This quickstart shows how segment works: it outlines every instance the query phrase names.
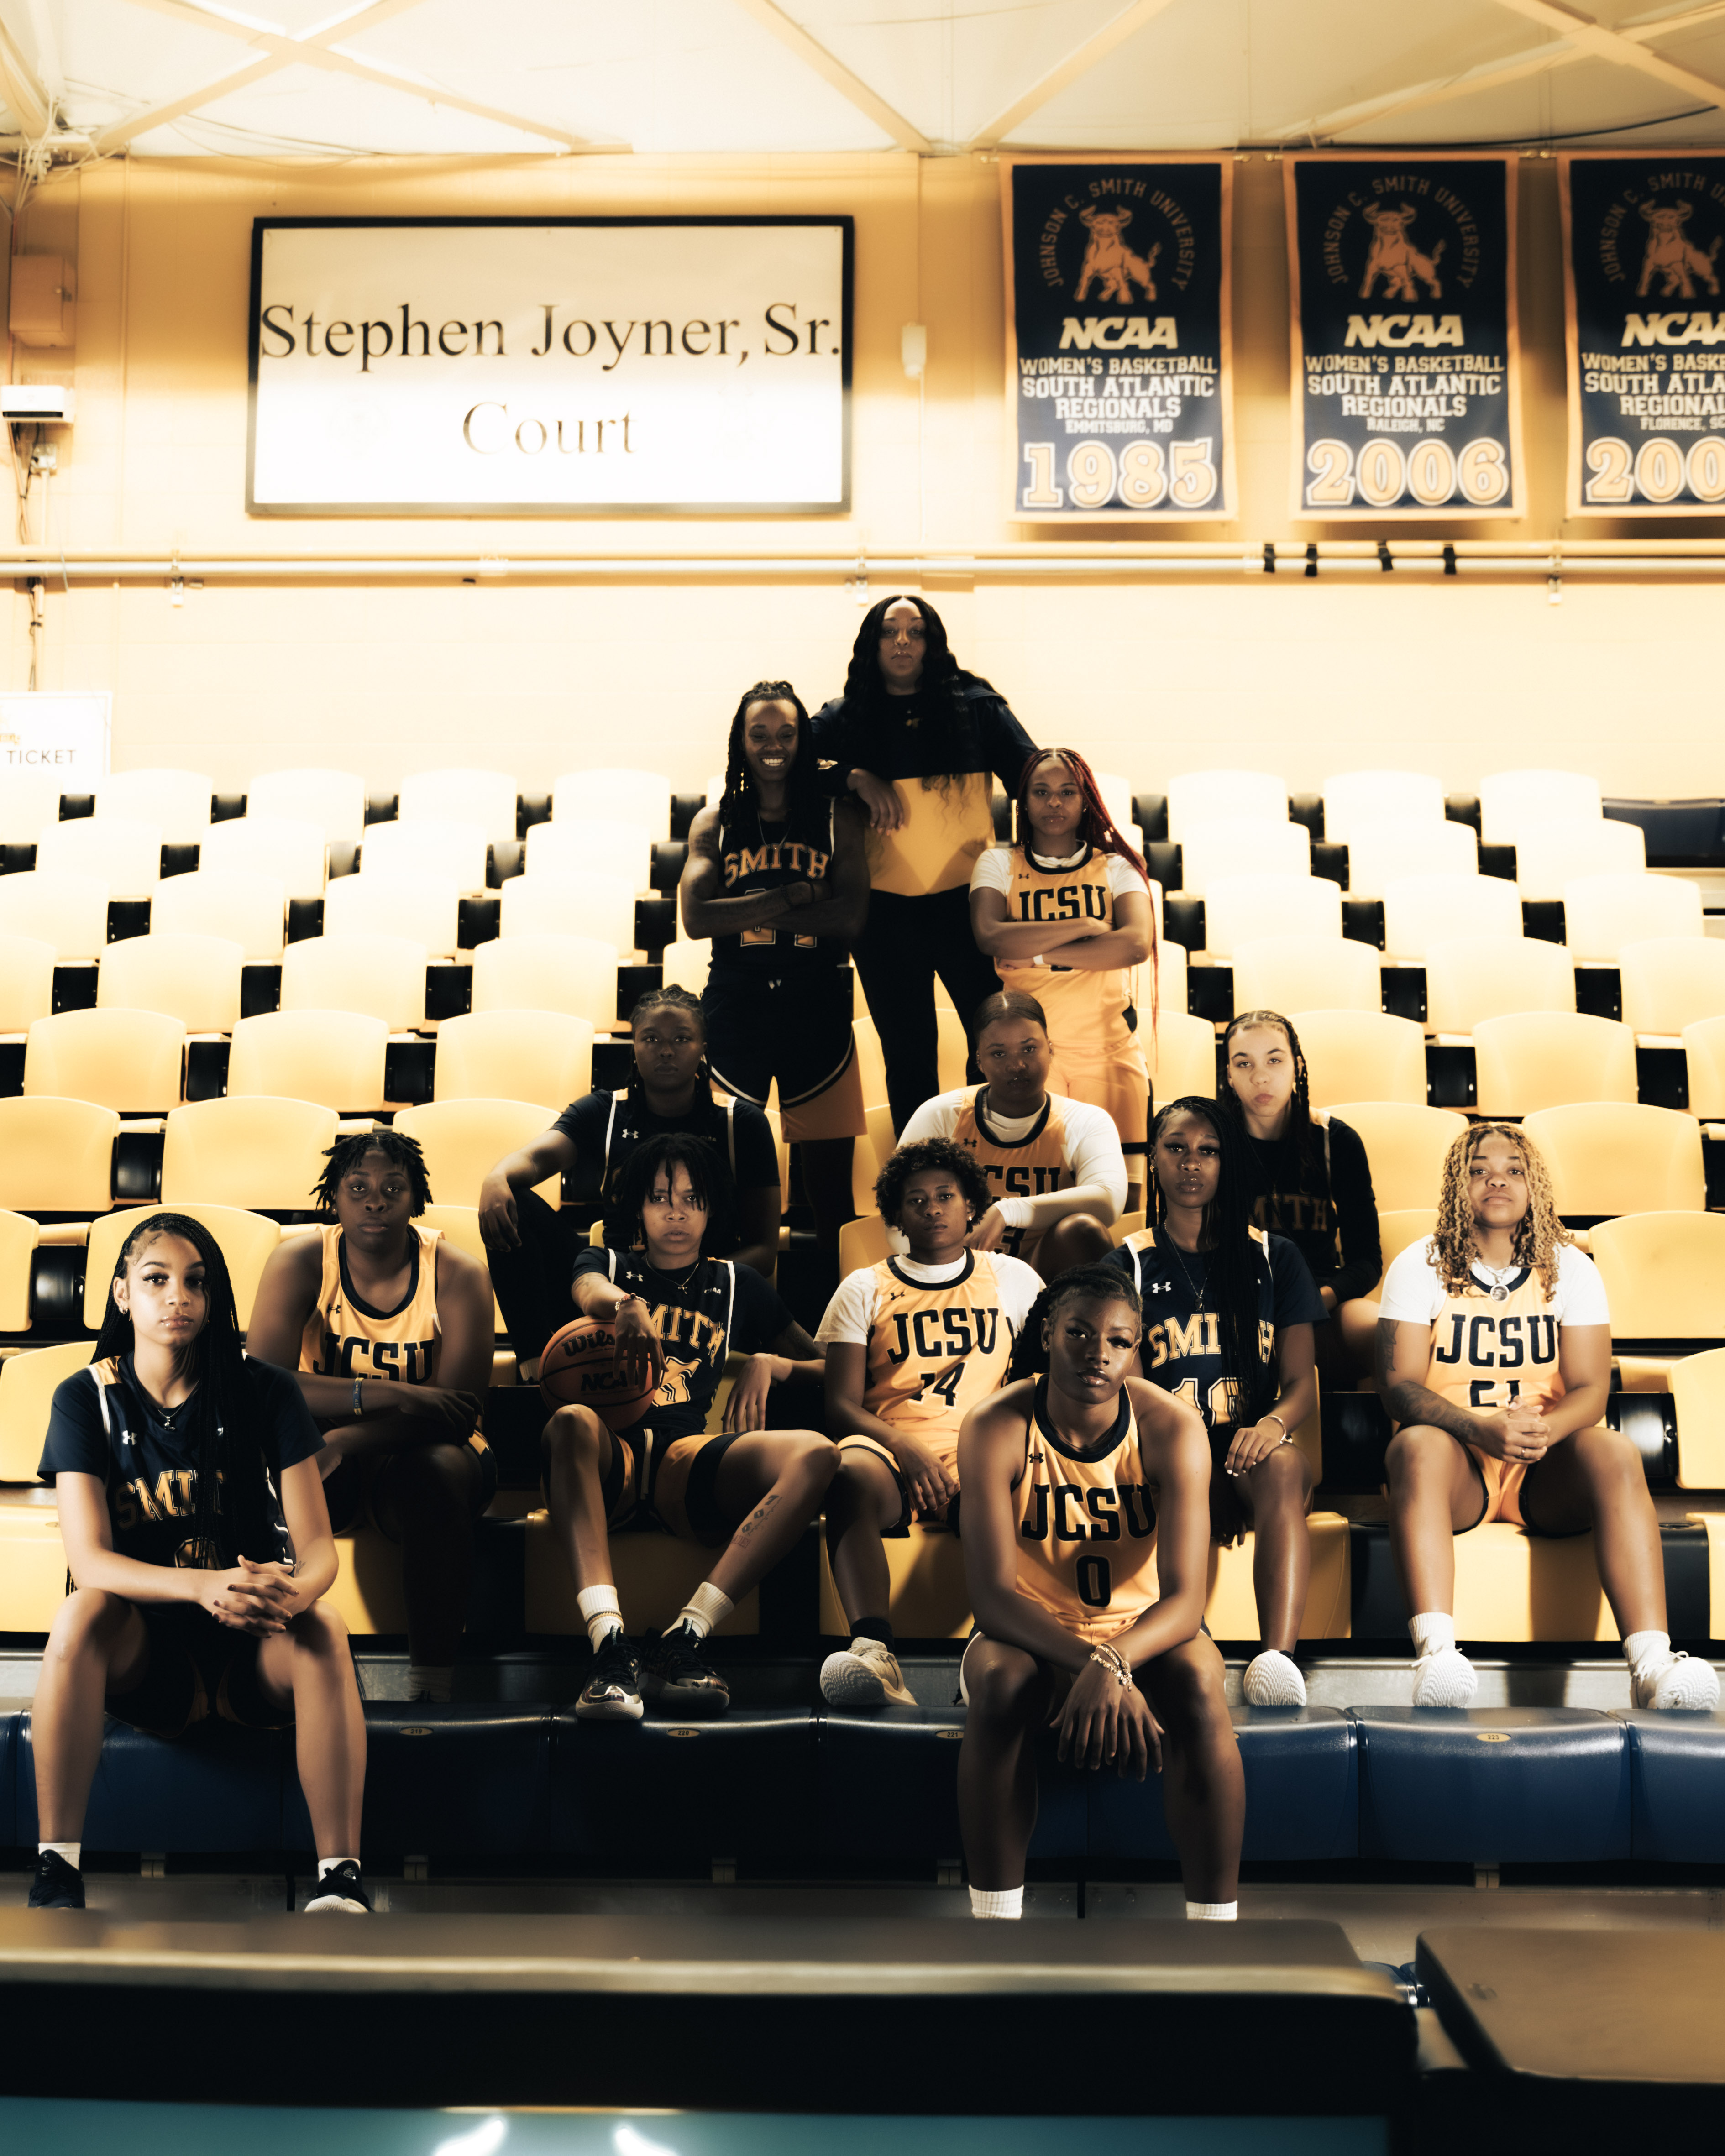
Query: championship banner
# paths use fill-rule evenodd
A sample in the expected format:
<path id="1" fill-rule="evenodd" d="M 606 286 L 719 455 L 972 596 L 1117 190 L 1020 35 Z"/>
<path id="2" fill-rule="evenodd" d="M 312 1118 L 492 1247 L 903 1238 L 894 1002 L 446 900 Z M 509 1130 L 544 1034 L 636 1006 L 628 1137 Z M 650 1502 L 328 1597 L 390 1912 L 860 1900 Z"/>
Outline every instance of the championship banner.
<path id="1" fill-rule="evenodd" d="M 1725 310 L 1719 258 L 1725 237 L 1725 157 L 1689 154 L 1565 153 L 1558 158 L 1564 251 L 1569 453 L 1567 508 L 1571 515 L 1720 516 L 1725 508 Z"/>
<path id="2" fill-rule="evenodd" d="M 1229 519 L 1235 514 L 1230 278 L 1232 162 L 1211 157 L 1024 157 L 1001 158 L 1005 257 L 1008 404 L 1017 418 L 1009 429 L 1011 516 L 1016 519 L 1163 523 Z"/>
<path id="3" fill-rule="evenodd" d="M 1291 304 L 1294 515 L 1326 520 L 1513 517 L 1523 513 L 1515 254 L 1516 163 L 1498 155 L 1457 152 L 1439 157 L 1295 154 L 1284 158 Z"/>

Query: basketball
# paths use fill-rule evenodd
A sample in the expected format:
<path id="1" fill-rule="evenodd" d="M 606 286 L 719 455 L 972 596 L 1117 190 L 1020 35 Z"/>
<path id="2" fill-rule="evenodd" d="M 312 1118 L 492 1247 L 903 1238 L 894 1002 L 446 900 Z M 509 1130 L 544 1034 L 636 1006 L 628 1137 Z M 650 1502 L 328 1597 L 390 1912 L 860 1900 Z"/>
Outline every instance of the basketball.
<path id="1" fill-rule="evenodd" d="M 560 1330 L 547 1345 L 542 1358 L 540 1383 L 541 1394 L 552 1407 L 578 1404 L 593 1409 L 611 1430 L 622 1430 L 638 1420 L 654 1393 L 655 1385 L 634 1386 L 613 1369 L 617 1333 L 611 1322 L 583 1316 Z"/>

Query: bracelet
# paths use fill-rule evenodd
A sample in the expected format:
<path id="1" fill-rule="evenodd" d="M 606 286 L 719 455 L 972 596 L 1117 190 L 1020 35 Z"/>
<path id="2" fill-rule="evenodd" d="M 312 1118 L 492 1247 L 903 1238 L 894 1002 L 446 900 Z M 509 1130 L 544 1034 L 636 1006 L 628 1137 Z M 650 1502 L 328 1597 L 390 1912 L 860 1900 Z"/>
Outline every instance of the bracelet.
<path id="1" fill-rule="evenodd" d="M 1260 1417 L 1260 1420 L 1275 1420 L 1283 1433 L 1282 1441 L 1288 1441 L 1287 1426 L 1284 1418 L 1273 1410 Z"/>
<path id="2" fill-rule="evenodd" d="M 356 1419 L 362 1419 L 364 1412 L 362 1398 L 362 1379 L 356 1376 L 353 1382 L 352 1394 L 352 1412 Z"/>
<path id="3" fill-rule="evenodd" d="M 1106 1645 L 1093 1646 L 1090 1660 L 1110 1671 L 1123 1688 L 1132 1688 L 1133 1685 L 1132 1675 L 1129 1666 L 1117 1650 Z"/>

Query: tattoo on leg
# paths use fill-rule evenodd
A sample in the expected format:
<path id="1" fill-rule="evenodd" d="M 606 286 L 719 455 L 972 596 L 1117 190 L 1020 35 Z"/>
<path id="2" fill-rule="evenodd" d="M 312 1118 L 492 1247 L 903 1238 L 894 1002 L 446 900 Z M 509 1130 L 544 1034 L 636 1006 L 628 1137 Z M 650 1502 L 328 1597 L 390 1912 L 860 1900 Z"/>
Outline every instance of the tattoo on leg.
<path id="1" fill-rule="evenodd" d="M 738 1538 L 747 1537 L 763 1526 L 771 1512 L 780 1502 L 778 1492 L 774 1491 L 769 1493 L 737 1531 Z"/>

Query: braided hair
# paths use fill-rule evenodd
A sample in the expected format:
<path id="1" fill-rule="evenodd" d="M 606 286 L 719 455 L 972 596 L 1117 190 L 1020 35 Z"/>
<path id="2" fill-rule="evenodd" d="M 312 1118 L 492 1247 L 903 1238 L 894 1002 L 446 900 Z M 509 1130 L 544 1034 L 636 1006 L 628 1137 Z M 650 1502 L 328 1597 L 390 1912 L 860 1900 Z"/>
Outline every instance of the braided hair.
<path id="1" fill-rule="evenodd" d="M 372 1152 L 379 1152 L 407 1178 L 412 1196 L 412 1215 L 417 1218 L 433 1200 L 423 1149 L 416 1139 L 390 1127 L 381 1127 L 340 1139 L 324 1152 L 325 1169 L 311 1192 L 321 1214 L 334 1215 L 336 1195 L 344 1180 Z"/>
<path id="2" fill-rule="evenodd" d="M 1560 1219 L 1548 1165 L 1522 1127 L 1494 1122 L 1473 1124 L 1452 1142 L 1444 1162 L 1435 1230 L 1432 1239 L 1439 1274 L 1448 1294 L 1483 1293 L 1471 1271 L 1477 1252 L 1468 1172 L 1474 1155 L 1487 1137 L 1499 1137 L 1513 1145 L 1522 1155 L 1529 1199 L 1528 1209 L 1515 1229 L 1514 1261 L 1538 1275 L 1546 1301 L 1550 1301 L 1557 1286 L 1559 1248 L 1574 1239 Z"/>
<path id="3" fill-rule="evenodd" d="M 841 702 L 838 752 L 840 762 L 868 768 L 879 725 L 899 700 L 889 696 L 880 668 L 880 644 L 889 609 L 902 602 L 914 605 L 922 617 L 925 631 L 924 660 L 916 693 L 925 701 L 918 718 L 932 771 L 921 781 L 923 789 L 949 793 L 952 775 L 976 771 L 982 764 L 978 732 L 965 691 L 973 684 L 988 690 L 991 685 L 961 669 L 950 649 L 942 618 L 927 601 L 909 593 L 895 593 L 879 601 L 865 613 L 855 640 Z"/>
<path id="4" fill-rule="evenodd" d="M 1014 803 L 1016 814 L 1015 829 L 1019 844 L 1028 851 L 1031 843 L 1032 827 L 1029 802 L 1029 787 L 1040 766 L 1051 760 L 1064 763 L 1078 785 L 1083 806 L 1076 835 L 1096 853 L 1117 855 L 1149 880 L 1147 864 L 1115 824 L 1101 796 L 1092 768 L 1082 756 L 1070 748 L 1055 747 L 1032 752 L 1020 773 Z"/>
<path id="5" fill-rule="evenodd" d="M 1294 1082 L 1284 1127 L 1284 1136 L 1296 1138 L 1302 1188 L 1307 1185 L 1309 1170 L 1322 1167 L 1322 1151 L 1311 1107 L 1308 1065 L 1293 1024 L 1281 1013 L 1260 1009 L 1240 1014 L 1231 1019 L 1223 1035 L 1223 1081 L 1216 1097 L 1243 1137 L 1245 1133 L 1243 1104 L 1226 1075 L 1232 1040 L 1243 1031 L 1261 1029 L 1278 1030 L 1286 1037 L 1294 1065 Z"/>
<path id="6" fill-rule="evenodd" d="M 1116 1300 L 1125 1301 L 1142 1321 L 1142 1302 L 1136 1281 L 1130 1273 L 1110 1262 L 1076 1266 L 1060 1275 L 1040 1291 L 1015 1340 L 1003 1385 L 1048 1373 L 1051 1352 L 1043 1341 L 1060 1309 L 1073 1299 Z"/>
<path id="7" fill-rule="evenodd" d="M 706 1209 L 707 1219 L 700 1249 L 702 1259 L 734 1250 L 740 1245 L 737 1189 L 731 1171 L 719 1152 L 704 1139 L 687 1132 L 659 1133 L 644 1140 L 630 1152 L 618 1172 L 604 1199 L 603 1234 L 607 1247 L 619 1253 L 645 1252 L 641 1214 L 656 1182 L 661 1176 L 672 1183 L 678 1167 L 685 1169 L 696 1202 Z"/>
<path id="8" fill-rule="evenodd" d="M 724 785 L 718 806 L 721 822 L 732 822 L 755 807 L 754 781 L 745 756 L 743 744 L 748 711 L 755 704 L 768 701 L 788 702 L 798 714 L 797 752 L 786 777 L 788 809 L 793 818 L 798 808 L 816 797 L 819 763 L 810 742 L 809 713 L 791 683 L 784 680 L 762 680 L 745 690 L 732 721 L 728 737 Z"/>
<path id="9" fill-rule="evenodd" d="M 1218 1319 L 1224 1373 L 1235 1385 L 1235 1422 L 1242 1426 L 1257 1421 L 1275 1398 L 1279 1377 L 1273 1352 L 1266 1358 L 1260 1334 L 1259 1300 L 1265 1247 L 1251 1233 L 1250 1200 L 1241 1174 L 1242 1132 L 1212 1099 L 1183 1096 L 1162 1108 L 1150 1132 L 1153 1219 L 1158 1247 L 1162 1246 L 1167 1207 L 1157 1163 L 1159 1139 L 1168 1123 L 1180 1116 L 1204 1119 L 1215 1133 L 1219 1155 L 1217 1193 L 1205 1208 L 1199 1245 L 1206 1261 L 1205 1285 Z"/>
<path id="10" fill-rule="evenodd" d="M 706 1024 L 700 998 L 677 983 L 670 983 L 642 993 L 631 1009 L 629 1020 L 632 1037 L 643 1018 L 656 1009 L 674 1009 L 690 1018 L 700 1034 L 703 1045 L 697 1069 L 696 1100 L 710 1091 L 713 1075 L 706 1054 Z M 644 1090 L 638 1060 L 632 1060 L 627 1090 L 628 1099 L 634 1102 L 644 1102 Z"/>

